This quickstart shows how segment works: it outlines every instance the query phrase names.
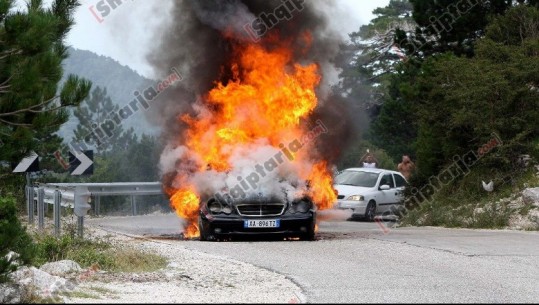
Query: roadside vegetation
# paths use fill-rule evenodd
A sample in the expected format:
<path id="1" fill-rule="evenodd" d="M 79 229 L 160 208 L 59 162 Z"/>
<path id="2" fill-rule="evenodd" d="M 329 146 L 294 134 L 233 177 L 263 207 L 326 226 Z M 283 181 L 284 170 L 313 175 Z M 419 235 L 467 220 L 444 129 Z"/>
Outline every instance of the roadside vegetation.
<path id="1" fill-rule="evenodd" d="M 17 258 L 22 264 L 27 265 L 32 263 L 35 255 L 35 248 L 32 239 L 20 222 L 18 218 L 17 204 L 13 197 L 0 197 L 0 283 L 8 281 L 8 274 L 18 269 L 13 263 Z M 14 257 L 8 258 L 7 255 L 11 252 L 18 253 L 19 257 Z"/>
<path id="2" fill-rule="evenodd" d="M 513 228 L 527 230 L 539 230 L 539 220 L 531 216 L 529 224 L 521 226 L 513 221 L 521 217 L 526 218 L 534 211 L 539 211 L 537 207 L 523 202 L 519 194 L 526 188 L 539 187 L 539 178 L 535 169 L 529 169 L 524 172 L 511 176 L 494 178 L 490 170 L 475 170 L 456 184 L 444 187 L 433 196 L 431 200 L 422 203 L 414 209 L 410 209 L 401 222 L 400 226 L 439 226 L 453 228 L 498 229 Z M 485 180 L 485 177 L 492 177 L 494 181 L 495 192 L 487 193 L 482 186 L 476 182 Z"/>
<path id="3" fill-rule="evenodd" d="M 409 182 L 408 202 L 414 195 L 411 190 L 420 191 L 454 162 L 454 158 L 462 156 L 471 151 L 476 152 L 495 135 L 504 143 L 485 154 L 466 174 L 458 175 L 447 185 L 431 194 L 424 194 L 428 199 L 410 206 L 402 219 L 402 225 L 424 225 L 475 228 L 496 228 L 515 227 L 517 216 L 534 215 L 534 207 L 520 203 L 519 194 L 525 188 L 538 186 L 534 166 L 539 160 L 539 81 L 539 0 L 509 1 L 474 1 L 474 5 L 456 8 L 456 1 L 406 0 L 391 0 L 388 6 L 374 10 L 375 19 L 350 35 L 352 42 L 342 47 L 340 60 L 342 81 L 337 88 L 355 108 L 364 109 L 368 121 L 361 126 L 362 133 L 350 147 L 359 147 L 368 142 L 376 156 L 398 163 L 403 155 L 411 156 L 417 167 Z M 495 183 L 490 193 L 482 188 L 482 181 Z M 539 229 L 539 220 L 535 219 L 535 225 L 525 225 L 521 229 Z M 526 167 L 519 163 L 522 155 L 531 159 Z M 355 156 L 344 160 L 356 160 L 365 152 L 356 149 Z M 392 169 L 391 162 L 384 162 L 381 167 Z"/>
<path id="4" fill-rule="evenodd" d="M 131 273 L 144 272 L 152 272 L 166 267 L 167 261 L 164 257 L 158 255 L 150 252 L 144 252 L 135 249 L 129 246 L 115 244 L 104 238 L 81 238 L 77 237 L 74 230 L 63 235 L 59 239 L 51 235 L 46 235 L 36 234 L 34 238 L 36 245 L 36 255 L 34 259 L 34 265 L 38 267 L 48 262 L 63 260 L 72 260 L 80 264 L 82 268 L 87 268 L 91 267 L 110 272 L 127 272 Z"/>
<path id="5" fill-rule="evenodd" d="M 165 267 L 167 263 L 166 258 L 151 252 L 143 252 L 132 247 L 111 242 L 106 238 L 78 238 L 75 226 L 66 226 L 65 233 L 58 238 L 47 233 L 40 232 L 28 233 L 19 220 L 14 198 L 9 199 L 0 197 L 0 251 L 3 255 L 0 259 L 0 283 L 8 280 L 8 274 L 16 270 L 17 266 L 13 264 L 16 260 L 23 265 L 29 265 L 39 267 L 45 263 L 63 260 L 71 260 L 76 262 L 83 268 L 95 268 L 109 272 L 126 272 L 131 273 L 156 271 Z M 10 251 L 17 253 L 18 257 L 8 260 L 5 255 Z"/>
<path id="6" fill-rule="evenodd" d="M 105 239 L 79 239 L 73 230 L 64 230 L 65 234 L 58 238 L 40 232 L 35 234 L 28 231 L 21 222 L 19 216 L 26 213 L 24 189 L 26 178 L 23 174 L 13 174 L 11 165 L 19 163 L 23 157 L 35 152 L 39 155 L 41 172 L 32 175 L 33 182 L 82 182 L 71 177 L 55 158 L 55 152 L 61 151 L 67 159 L 67 147 L 57 131 L 73 115 L 82 122 L 75 132 L 78 140 L 87 135 L 97 116 L 103 117 L 114 108 L 104 89 L 97 88 L 91 92 L 92 83 L 73 75 L 63 76 L 62 61 L 70 55 L 63 41 L 74 24 L 73 15 L 80 2 L 72 0 L 55 0 L 49 3 L 41 1 L 28 1 L 23 9 L 18 9 L 17 2 L 10 0 L 0 0 L 0 252 L 0 283 L 9 281 L 9 274 L 21 266 L 40 266 L 47 262 L 68 259 L 77 262 L 84 268 L 93 267 L 112 272 L 142 272 L 158 270 L 166 265 L 166 259 L 155 254 L 141 252 L 127 246 L 115 244 Z M 157 180 L 156 159 L 157 142 L 155 138 L 147 136 L 138 137 L 131 129 L 126 131 L 119 126 L 115 131 L 114 141 L 102 147 L 95 157 L 101 165 L 96 171 L 96 176 L 82 181 L 153 181 Z M 117 199 L 117 207 L 125 206 L 126 199 Z M 114 206 L 104 204 L 104 210 Z M 10 252 L 18 254 L 7 257 Z"/>

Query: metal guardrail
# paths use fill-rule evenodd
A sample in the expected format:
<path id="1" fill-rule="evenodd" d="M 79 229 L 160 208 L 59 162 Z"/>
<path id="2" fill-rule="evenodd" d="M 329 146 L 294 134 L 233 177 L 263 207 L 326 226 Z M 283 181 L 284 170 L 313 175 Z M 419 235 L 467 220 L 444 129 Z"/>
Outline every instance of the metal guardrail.
<path id="1" fill-rule="evenodd" d="M 97 214 L 99 213 L 100 199 L 101 196 L 113 196 L 126 195 L 131 196 L 131 201 L 134 215 L 138 214 L 135 196 L 150 195 L 159 195 L 163 194 L 162 186 L 160 182 L 128 182 L 126 183 L 58 183 L 38 184 L 35 186 L 26 187 L 26 192 L 28 216 L 28 220 L 30 224 L 34 224 L 34 216 L 35 204 L 37 203 L 38 226 L 41 231 L 44 227 L 45 204 L 53 204 L 54 230 L 56 236 L 60 236 L 60 213 L 61 207 L 72 208 L 75 214 L 78 218 L 78 236 L 83 236 L 84 217 L 92 206 L 88 203 L 93 195 L 96 199 L 95 205 Z"/>

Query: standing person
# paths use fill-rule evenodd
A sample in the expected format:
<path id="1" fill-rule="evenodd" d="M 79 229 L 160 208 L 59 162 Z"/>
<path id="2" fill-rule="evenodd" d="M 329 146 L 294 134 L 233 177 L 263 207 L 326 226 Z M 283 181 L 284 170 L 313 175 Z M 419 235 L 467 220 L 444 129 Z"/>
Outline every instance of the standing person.
<path id="1" fill-rule="evenodd" d="M 399 163 L 397 168 L 400 173 L 407 179 L 405 180 L 409 180 L 412 174 L 412 173 L 415 169 L 415 164 L 413 163 L 408 155 L 404 155 L 403 154 L 401 163 Z"/>
<path id="2" fill-rule="evenodd" d="M 377 168 L 378 166 L 378 162 L 377 160 L 369 150 L 367 150 L 367 152 L 360 160 L 361 167 L 368 168 Z"/>

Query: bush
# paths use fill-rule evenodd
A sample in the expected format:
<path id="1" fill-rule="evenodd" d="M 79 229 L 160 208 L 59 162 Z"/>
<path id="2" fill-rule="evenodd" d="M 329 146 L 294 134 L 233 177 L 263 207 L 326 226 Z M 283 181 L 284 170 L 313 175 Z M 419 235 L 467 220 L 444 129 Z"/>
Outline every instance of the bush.
<path id="1" fill-rule="evenodd" d="M 19 254 L 18 261 L 23 265 L 27 265 L 32 262 L 35 254 L 35 245 L 17 217 L 17 209 L 16 200 L 12 197 L 0 197 L 0 282 L 5 282 L 7 279 L 9 274 L 17 269 L 17 265 L 12 264 L 13 257 L 10 261 L 5 256 L 11 251 L 15 252 Z"/>

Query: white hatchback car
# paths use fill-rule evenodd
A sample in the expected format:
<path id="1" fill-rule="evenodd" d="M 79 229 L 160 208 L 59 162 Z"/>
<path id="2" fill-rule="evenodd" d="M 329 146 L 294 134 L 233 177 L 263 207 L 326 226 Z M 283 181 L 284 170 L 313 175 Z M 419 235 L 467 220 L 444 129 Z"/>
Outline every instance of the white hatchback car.
<path id="1" fill-rule="evenodd" d="M 403 206 L 403 191 L 407 184 L 406 179 L 398 172 L 384 169 L 370 168 L 351 168 L 345 170 L 336 176 L 334 188 L 338 191 L 338 199 L 334 207 L 338 209 L 353 210 L 352 218 L 359 217 L 364 218 L 370 221 L 374 220 L 375 215 L 390 215 Z"/>

